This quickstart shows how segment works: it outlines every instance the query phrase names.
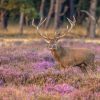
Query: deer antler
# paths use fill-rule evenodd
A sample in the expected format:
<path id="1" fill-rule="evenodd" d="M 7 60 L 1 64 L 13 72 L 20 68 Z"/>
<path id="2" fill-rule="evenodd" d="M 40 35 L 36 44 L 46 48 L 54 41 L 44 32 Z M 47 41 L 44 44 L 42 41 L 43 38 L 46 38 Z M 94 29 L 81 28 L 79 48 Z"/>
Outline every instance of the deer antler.
<path id="1" fill-rule="evenodd" d="M 73 15 L 73 21 L 68 18 L 67 19 L 71 27 L 69 28 L 67 24 L 67 32 L 70 32 L 75 25 L 76 21 L 75 17 Z M 56 30 L 55 34 L 55 38 L 58 39 L 62 38 L 66 36 L 66 34 L 61 35 L 59 30 L 58 33 Z"/>
<path id="2" fill-rule="evenodd" d="M 70 22 L 71 27 L 69 29 L 67 24 L 67 28 L 69 33 L 75 25 L 76 21 L 75 17 L 73 15 L 73 21 L 72 21 L 68 18 L 67 17 L 69 24 Z"/>
<path id="3" fill-rule="evenodd" d="M 46 17 L 43 21 L 43 18 L 41 18 L 39 24 L 37 25 L 35 25 L 34 20 L 33 18 L 32 22 L 32 26 L 36 28 L 37 30 L 37 31 L 42 38 L 46 39 L 46 41 L 50 39 L 49 38 L 43 35 L 39 30 L 39 29 L 41 26 L 46 20 Z"/>
<path id="4" fill-rule="evenodd" d="M 39 30 L 40 26 L 46 21 L 46 17 L 43 21 L 41 17 L 39 24 L 37 25 L 35 25 L 34 20 L 33 18 L 32 22 L 33 28 L 34 26 L 37 30 L 37 31 L 42 38 L 44 38 L 44 40 L 48 43 L 50 43 L 50 40 L 56 40 L 56 41 L 60 39 L 61 38 L 65 37 L 67 35 L 65 34 L 61 35 L 60 33 L 62 32 L 58 31 L 55 31 L 55 35 L 54 38 L 50 38 L 46 36 L 43 35 Z M 70 29 L 67 24 L 67 31 L 70 32 L 75 25 L 76 21 L 75 17 L 73 15 L 73 21 L 72 21 L 68 18 L 67 17 L 69 24 L 70 22 L 70 27 L 71 25 Z"/>

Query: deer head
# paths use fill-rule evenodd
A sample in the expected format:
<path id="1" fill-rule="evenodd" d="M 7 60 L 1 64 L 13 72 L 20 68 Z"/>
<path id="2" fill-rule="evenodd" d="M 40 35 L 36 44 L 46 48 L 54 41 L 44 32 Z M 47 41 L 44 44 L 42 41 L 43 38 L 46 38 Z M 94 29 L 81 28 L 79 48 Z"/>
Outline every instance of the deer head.
<path id="1" fill-rule="evenodd" d="M 55 31 L 54 37 L 52 38 L 49 37 L 41 33 L 40 28 L 42 24 L 46 21 L 46 17 L 43 21 L 41 17 L 39 24 L 37 25 L 35 25 L 34 20 L 33 18 L 32 23 L 32 24 L 35 29 L 36 27 L 36 29 L 39 34 L 46 42 L 47 43 L 50 50 L 56 50 L 58 48 L 58 44 L 57 46 L 59 40 L 65 37 L 66 35 L 67 34 L 62 34 L 62 36 L 60 30 Z M 68 17 L 67 19 L 70 25 L 70 28 L 67 24 L 67 32 L 69 33 L 75 25 L 76 21 L 75 17 L 73 15 L 73 21 L 71 21 Z"/>

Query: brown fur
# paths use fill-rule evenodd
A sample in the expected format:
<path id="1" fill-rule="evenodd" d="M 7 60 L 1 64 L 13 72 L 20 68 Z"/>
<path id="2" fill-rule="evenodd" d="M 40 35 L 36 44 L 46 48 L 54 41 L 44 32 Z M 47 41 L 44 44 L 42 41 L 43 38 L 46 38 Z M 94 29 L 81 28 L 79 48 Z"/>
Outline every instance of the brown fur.
<path id="1" fill-rule="evenodd" d="M 91 51 L 91 50 L 84 48 L 76 48 L 62 47 L 61 45 L 57 45 L 57 48 L 55 49 L 52 48 L 51 51 L 53 55 L 55 58 L 63 68 L 66 68 L 68 66 L 79 66 L 80 68 L 83 72 L 87 72 L 86 67 L 87 67 L 91 66 L 93 71 L 95 70 L 94 61 L 95 56 L 94 52 Z"/>

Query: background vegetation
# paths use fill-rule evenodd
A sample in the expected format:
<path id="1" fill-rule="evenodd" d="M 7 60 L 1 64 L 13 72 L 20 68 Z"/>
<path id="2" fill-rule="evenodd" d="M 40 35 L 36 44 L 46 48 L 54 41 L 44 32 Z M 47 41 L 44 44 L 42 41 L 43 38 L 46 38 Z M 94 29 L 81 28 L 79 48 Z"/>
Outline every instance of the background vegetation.
<path id="1" fill-rule="evenodd" d="M 31 24 L 33 17 L 35 20 L 37 24 L 39 20 L 42 16 L 42 18 L 46 18 L 47 16 L 47 19 L 44 25 L 44 27 L 45 29 L 50 28 L 58 29 L 59 27 L 63 27 L 65 23 L 67 23 L 66 17 L 70 18 L 72 21 L 72 17 L 75 16 L 77 21 L 77 26 L 81 26 L 80 25 L 83 27 L 86 26 L 85 28 L 87 29 L 86 33 L 88 34 L 84 35 L 92 38 L 96 37 L 96 26 L 100 27 L 99 26 L 100 18 L 100 1 L 98 0 L 62 0 L 58 1 L 60 0 L 0 0 L 0 29 L 2 30 L 4 30 L 0 32 L 0 33 L 4 33 L 4 31 L 8 29 L 8 31 L 11 30 L 9 33 L 15 33 L 23 33 L 23 30 L 27 29 L 27 32 L 25 33 L 31 33 L 29 32 L 33 30 L 29 29 L 31 28 Z M 12 30 L 16 30 L 13 32 L 12 31 Z M 88 13 L 90 14 L 88 17 Z M 80 27 L 76 28 L 79 29 Z M 25 27 L 26 25 L 27 27 L 27 28 Z M 81 11 L 84 10 L 86 11 Z M 79 30 L 78 33 L 80 32 Z"/>

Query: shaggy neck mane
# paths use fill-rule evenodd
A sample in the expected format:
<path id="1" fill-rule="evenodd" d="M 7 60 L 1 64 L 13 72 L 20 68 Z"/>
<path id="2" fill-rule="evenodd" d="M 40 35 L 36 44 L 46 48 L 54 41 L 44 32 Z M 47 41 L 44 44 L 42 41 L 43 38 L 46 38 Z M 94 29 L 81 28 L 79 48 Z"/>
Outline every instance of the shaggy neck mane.
<path id="1" fill-rule="evenodd" d="M 61 60 L 65 55 L 66 53 L 65 49 L 61 46 L 59 44 L 59 48 L 58 46 L 56 51 L 56 49 L 51 50 L 52 53 L 55 58 L 60 64 L 63 68 L 64 66 Z"/>
<path id="2" fill-rule="evenodd" d="M 65 48 L 60 45 L 59 45 L 56 52 L 57 52 L 61 59 L 62 58 L 65 56 L 66 52 Z"/>

